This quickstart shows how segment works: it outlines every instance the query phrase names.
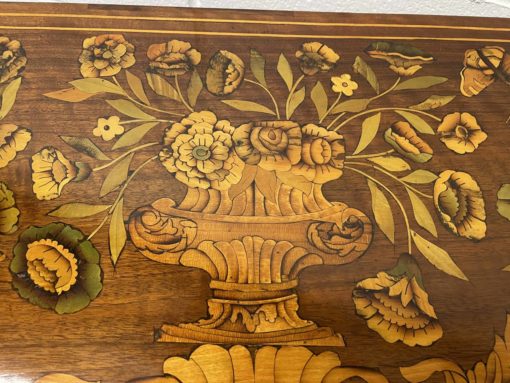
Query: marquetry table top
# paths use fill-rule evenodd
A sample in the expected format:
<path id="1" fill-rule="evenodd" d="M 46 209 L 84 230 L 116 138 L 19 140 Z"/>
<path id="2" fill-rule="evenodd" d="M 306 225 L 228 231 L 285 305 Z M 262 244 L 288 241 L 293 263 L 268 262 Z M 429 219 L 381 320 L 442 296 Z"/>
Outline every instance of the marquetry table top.
<path id="1" fill-rule="evenodd" d="M 49 383 L 110 382 L 184 383 L 341 382 L 510 382 L 510 252 L 510 106 L 510 26 L 507 20 L 497 19 L 210 10 L 168 8 L 0 3 L 0 350 L 0 381 Z"/>

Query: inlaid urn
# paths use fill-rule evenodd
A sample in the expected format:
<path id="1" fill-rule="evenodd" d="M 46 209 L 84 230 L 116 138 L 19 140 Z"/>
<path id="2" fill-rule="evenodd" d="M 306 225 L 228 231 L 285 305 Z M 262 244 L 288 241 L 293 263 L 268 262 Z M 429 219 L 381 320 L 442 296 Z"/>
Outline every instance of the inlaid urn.
<path id="1" fill-rule="evenodd" d="M 363 213 L 340 202 L 330 202 L 322 194 L 323 183 L 337 180 L 342 174 L 344 151 L 343 136 L 315 125 L 300 126 L 292 121 L 249 122 L 234 129 L 227 121 L 216 121 L 211 112 L 201 112 L 168 129 L 165 136 L 165 147 L 160 154 L 162 164 L 189 188 L 180 204 L 166 197 L 134 211 L 129 220 L 129 231 L 132 242 L 144 255 L 155 261 L 201 269 L 210 274 L 212 297 L 207 302 L 209 316 L 194 323 L 166 324 L 157 332 L 158 340 L 166 342 L 209 343 L 322 345 L 343 346 L 342 336 L 329 329 L 298 316 L 299 299 L 296 289 L 301 271 L 308 266 L 346 264 L 354 261 L 366 251 L 372 236 L 372 223 Z"/>

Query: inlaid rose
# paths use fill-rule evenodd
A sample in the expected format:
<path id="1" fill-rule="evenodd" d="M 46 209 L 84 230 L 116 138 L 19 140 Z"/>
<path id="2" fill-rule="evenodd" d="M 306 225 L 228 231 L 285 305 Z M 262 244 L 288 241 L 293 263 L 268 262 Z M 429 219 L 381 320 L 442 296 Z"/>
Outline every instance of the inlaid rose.
<path id="1" fill-rule="evenodd" d="M 52 309 L 60 314 L 76 312 L 88 306 L 91 301 L 97 297 L 102 288 L 101 275 L 101 269 L 99 265 L 100 258 L 99 254 L 93 245 L 80 231 L 62 223 L 53 223 L 42 227 L 31 226 L 21 234 L 18 242 L 13 250 L 14 256 L 10 264 L 13 286 L 20 296 L 41 307 Z"/>
<path id="2" fill-rule="evenodd" d="M 302 176 L 313 183 L 322 184 L 340 178 L 342 172 L 345 154 L 344 140 L 343 136 L 335 132 L 313 124 L 307 124 L 302 129 L 301 160 L 296 164 L 292 166 L 292 172 Z"/>
<path id="3" fill-rule="evenodd" d="M 297 164 L 301 158 L 301 141 L 302 135 L 300 126 L 296 123 L 292 121 L 265 121 L 263 122 L 250 122 L 242 125 L 235 129 L 233 136 L 236 152 L 240 158 L 250 165 L 257 165 L 266 170 L 288 171 L 292 166 Z"/>

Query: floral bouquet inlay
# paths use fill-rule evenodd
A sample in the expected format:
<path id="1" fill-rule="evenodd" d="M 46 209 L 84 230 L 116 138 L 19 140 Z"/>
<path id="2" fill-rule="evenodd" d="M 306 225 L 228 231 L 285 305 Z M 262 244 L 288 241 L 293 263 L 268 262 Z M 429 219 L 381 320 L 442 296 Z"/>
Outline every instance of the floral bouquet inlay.
<path id="1" fill-rule="evenodd" d="M 91 175 L 104 174 L 98 196 L 105 202 L 75 201 L 61 205 L 47 214 L 67 221 L 102 215 L 98 226 L 86 236 L 64 224 L 61 231 L 77 233 L 72 242 L 45 227 L 28 229 L 22 234 L 11 269 L 19 294 L 33 303 L 63 313 L 83 309 L 101 290 L 101 273 L 82 271 L 97 260 L 89 255 L 95 234 L 108 225 L 110 257 L 115 267 L 128 242 L 153 261 L 203 269 L 211 276 L 212 297 L 208 302 L 208 317 L 192 324 L 164 325 L 157 335 L 161 341 L 190 342 L 343 345 L 341 335 L 298 316 L 298 274 L 308 266 L 348 264 L 364 254 L 370 246 L 374 225 L 404 254 L 395 269 L 359 282 L 352 292 L 357 314 L 366 320 L 368 326 L 390 342 L 400 341 L 410 346 L 431 344 L 442 336 L 441 327 L 414 257 L 419 254 L 442 272 L 461 279 L 468 279 L 449 254 L 436 243 L 438 221 L 454 235 L 478 241 L 484 238 L 487 230 L 484 198 L 478 182 L 464 169 L 443 169 L 436 173 L 421 167 L 434 160 L 433 138 L 457 155 L 470 155 L 488 140 L 488 134 L 475 115 L 465 110 L 439 115 L 435 111 L 455 100 L 456 95 L 435 93 L 401 106 L 379 106 L 394 93 L 440 87 L 448 78 L 419 74 L 425 65 L 431 68 L 437 58 L 411 45 L 379 41 L 372 43 L 346 68 L 342 52 L 317 40 L 300 44 L 290 61 L 286 52 L 272 58 L 252 48 L 245 54 L 220 48 L 208 58 L 189 42 L 175 39 L 146 46 L 146 67 L 140 69 L 138 48 L 121 34 L 101 34 L 83 39 L 78 68 L 82 78 L 70 81 L 70 87 L 44 94 L 48 97 L 69 103 L 86 103 L 88 99 L 102 97 L 117 114 L 99 116 L 89 135 L 59 135 L 63 142 L 92 159 L 83 163 L 67 157 L 58 146 L 38 147 L 31 159 L 33 191 L 37 200 L 55 200 L 76 182 L 85 183 Z M 501 47 L 486 47 L 467 51 L 459 89 L 464 96 L 473 97 L 498 79 L 505 81 L 507 52 Z M 170 195 L 126 212 L 123 201 L 132 184 L 149 164 L 158 164 L 187 189 L 182 199 Z M 345 177 L 363 177 L 371 194 L 372 218 L 344 203 L 327 199 L 323 190 L 328 183 L 344 182 Z M 9 83 L 3 91 L 11 96 L 4 108 L 6 114 L 15 100 L 26 58 L 20 42 L 4 37 L 0 81 Z M 6 166 L 30 142 L 31 131 L 12 124 L 1 124 L 0 129 L 0 166 Z M 3 234 L 16 231 L 20 212 L 8 187 L 3 184 L 5 220 L 0 222 Z M 383 60 L 395 78 L 389 86 L 383 87 L 370 63 Z M 408 241 L 405 245 L 395 240 L 396 216 L 394 209 L 398 209 Z M 369 151 L 377 137 L 388 145 L 385 151 Z M 316 116 L 298 112 L 308 104 L 316 109 Z M 373 92 L 371 97 L 358 97 L 361 89 Z M 414 313 L 418 321 L 406 321 L 405 314 Z M 396 187 L 407 193 L 408 201 L 403 201 Z M 395 117 L 387 127 L 382 115 Z M 250 100 L 250 92 L 257 92 L 259 102 Z M 506 215 L 502 188 L 500 210 Z M 382 317 L 387 329 L 373 323 Z M 159 140 L 147 140 L 159 129 Z M 144 69 L 145 79 L 134 73 Z M 64 297 L 79 294 L 76 301 Z M 419 331 L 433 329 L 425 336 Z"/>

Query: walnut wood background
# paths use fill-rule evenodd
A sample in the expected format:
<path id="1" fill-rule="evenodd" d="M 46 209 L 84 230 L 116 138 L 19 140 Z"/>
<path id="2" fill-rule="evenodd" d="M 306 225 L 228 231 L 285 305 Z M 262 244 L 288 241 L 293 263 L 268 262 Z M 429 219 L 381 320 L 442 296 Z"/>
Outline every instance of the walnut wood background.
<path id="1" fill-rule="evenodd" d="M 218 49 L 229 49 L 249 63 L 249 48 L 255 48 L 267 58 L 267 79 L 276 94 L 286 95 L 285 85 L 274 69 L 281 50 L 291 59 L 298 46 L 305 41 L 322 41 L 341 54 L 341 61 L 334 74 L 350 72 L 353 61 L 374 38 L 327 39 L 304 37 L 238 37 L 128 32 L 133 29 L 266 33 L 296 35 L 457 37 L 487 40 L 478 42 L 420 40 L 412 43 L 436 57 L 438 62 L 424 67 L 420 73 L 449 77 L 449 81 L 434 90 L 443 94 L 458 94 L 457 98 L 441 110 L 440 115 L 456 111 L 471 111 L 489 135 L 488 140 L 469 156 L 455 155 L 437 140 L 430 140 L 436 156 L 423 167 L 437 171 L 444 169 L 468 170 L 481 186 L 486 202 L 488 231 L 486 239 L 477 243 L 450 235 L 443 226 L 439 227 L 439 243 L 448 251 L 471 281 L 467 282 L 443 274 L 417 254 L 426 287 L 444 330 L 444 337 L 431 347 L 423 348 L 387 343 L 367 327 L 364 320 L 355 315 L 351 294 L 355 282 L 393 266 L 400 252 L 405 251 L 405 231 L 396 209 L 397 243 L 395 249 L 377 229 L 373 243 L 365 255 L 353 264 L 307 269 L 300 277 L 300 314 L 322 326 L 329 326 L 343 335 L 347 346 L 337 350 L 344 365 L 378 367 L 392 381 L 402 381 L 397 367 L 409 365 L 428 357 L 446 357 L 457 361 L 465 368 L 486 357 L 492 346 L 494 334 L 503 332 L 506 311 L 510 309 L 510 274 L 500 270 L 510 263 L 510 223 L 495 212 L 496 193 L 501 183 L 510 182 L 510 127 L 504 123 L 509 113 L 509 88 L 499 81 L 478 97 L 468 99 L 459 95 L 459 76 L 465 49 L 491 44 L 492 39 L 510 39 L 510 32 L 413 28 L 397 29 L 381 27 L 340 27 L 285 25 L 285 21 L 405 24 L 424 24 L 508 27 L 508 20 L 432 17 L 356 15 L 282 12 L 216 11 L 187 9 L 33 4 L 0 4 L 0 23 L 4 34 L 21 41 L 27 53 L 28 63 L 15 106 L 6 120 L 33 129 L 33 140 L 9 167 L 0 170 L 0 177 L 15 193 L 18 206 L 22 212 L 21 227 L 46 224 L 53 220 L 45 214 L 66 201 L 96 199 L 102 175 L 95 174 L 86 183 L 69 185 L 58 200 L 43 202 L 36 200 L 31 189 L 30 156 L 45 145 L 53 144 L 69 158 L 86 160 L 58 139 L 57 134 L 72 135 L 92 131 L 98 117 L 117 114 L 99 97 L 75 105 L 43 97 L 43 93 L 64 88 L 67 82 L 80 77 L 78 59 L 83 39 L 100 31 L 62 31 L 18 29 L 19 26 L 48 26 L 119 29 L 136 48 L 137 65 L 130 70 L 141 76 L 147 63 L 145 52 L 150 44 L 176 38 L 189 41 L 204 55 L 198 70 L 203 75 L 209 57 Z M 163 323 L 191 322 L 205 316 L 209 277 L 201 271 L 156 263 L 145 258 L 129 244 L 114 271 L 108 258 L 107 231 L 103 230 L 93 240 L 103 256 L 104 287 L 100 296 L 86 309 L 75 314 L 61 316 L 28 303 L 12 290 L 8 265 L 17 235 L 0 238 L 0 249 L 8 255 L 0 265 L 0 380 L 17 376 L 29 380 L 50 372 L 66 372 L 91 381 L 120 382 L 139 377 L 161 374 L 163 359 L 176 355 L 187 356 L 197 346 L 153 343 L 153 330 Z M 133 183 L 125 198 L 127 211 L 161 197 L 182 198 L 184 190 L 158 162 L 153 162 Z M 82 18 L 18 17 L 4 14 L 9 13 L 62 13 L 114 15 L 252 19 L 281 21 L 283 25 L 260 25 L 192 22 L 91 19 Z M 370 195 L 363 178 L 347 171 L 341 179 L 328 185 L 325 193 L 329 200 L 340 200 L 370 215 Z M 234 125 L 259 116 L 237 112 L 203 92 L 196 109 L 214 108 L 216 114 L 229 116 Z M 371 106 L 403 105 L 411 98 L 419 102 L 430 95 L 430 91 L 403 91 L 374 102 Z M 378 75 L 382 90 L 392 84 L 394 76 L 385 63 L 372 60 L 371 65 Z M 235 96 L 239 98 L 267 101 L 257 88 L 245 83 Z M 293 117 L 301 123 L 315 118 L 315 109 L 308 99 Z M 348 148 L 352 151 L 359 134 L 359 121 L 350 124 L 344 131 Z M 88 233 L 96 226 L 98 217 L 68 222 Z M 319 77 L 325 84 L 329 83 L 327 74 L 305 81 L 308 91 Z M 385 127 L 397 118 L 384 113 L 382 122 Z M 370 96 L 368 86 L 362 86 L 357 97 Z M 380 135 L 375 149 L 388 150 Z M 151 132 L 157 140 L 160 132 Z M 508 48 L 510 43 L 496 43 Z"/>

